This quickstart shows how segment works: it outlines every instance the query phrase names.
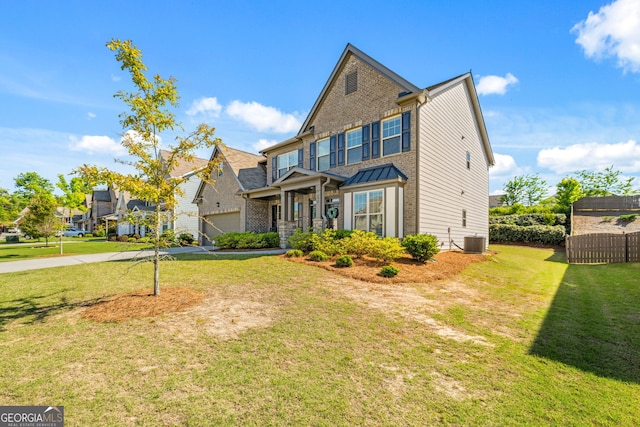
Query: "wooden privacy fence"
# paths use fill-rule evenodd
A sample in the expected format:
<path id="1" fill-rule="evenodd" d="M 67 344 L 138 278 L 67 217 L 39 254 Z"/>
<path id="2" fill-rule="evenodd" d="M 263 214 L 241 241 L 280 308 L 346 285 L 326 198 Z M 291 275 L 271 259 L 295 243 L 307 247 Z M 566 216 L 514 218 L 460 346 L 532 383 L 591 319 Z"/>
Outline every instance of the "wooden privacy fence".
<path id="1" fill-rule="evenodd" d="M 567 262 L 572 264 L 587 263 L 609 263 L 640 262 L 640 232 L 625 234 L 612 234 L 608 233 L 588 234 L 573 236 L 567 236 L 566 241 L 566 248 Z"/>

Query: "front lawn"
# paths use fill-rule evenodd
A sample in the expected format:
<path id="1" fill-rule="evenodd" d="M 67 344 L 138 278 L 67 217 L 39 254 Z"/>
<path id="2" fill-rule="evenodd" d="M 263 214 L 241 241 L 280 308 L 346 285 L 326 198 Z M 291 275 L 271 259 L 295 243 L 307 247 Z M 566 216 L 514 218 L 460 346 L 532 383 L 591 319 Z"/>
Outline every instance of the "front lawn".
<path id="1" fill-rule="evenodd" d="M 63 255 L 66 256 L 84 254 L 89 254 L 147 249 L 153 245 L 145 244 L 113 242 L 108 242 L 101 238 L 90 238 L 86 239 L 72 238 L 65 238 L 63 241 Z M 45 257 L 60 256 L 60 252 L 59 239 L 49 240 L 49 244 L 47 247 L 43 238 L 41 242 L 33 241 L 26 243 L 15 244 L 15 243 L 0 244 L 0 262 L 9 261 L 15 261 L 28 259 Z"/>
<path id="2" fill-rule="evenodd" d="M 64 405 L 67 426 L 102 425 L 440 425 L 637 425 L 640 421 L 636 403 L 640 400 L 640 341 L 638 264 L 603 266 L 567 266 L 561 253 L 550 250 L 498 245 L 488 262 L 474 263 L 457 276 L 431 283 L 403 284 L 362 282 L 315 267 L 275 257 L 182 254 L 162 266 L 161 289 L 188 288 L 203 294 L 202 302 L 180 312 L 118 322 L 99 323 L 82 317 L 86 307 L 115 295 L 151 288 L 151 263 L 112 262 L 0 275 L 0 401 L 4 405 Z"/>

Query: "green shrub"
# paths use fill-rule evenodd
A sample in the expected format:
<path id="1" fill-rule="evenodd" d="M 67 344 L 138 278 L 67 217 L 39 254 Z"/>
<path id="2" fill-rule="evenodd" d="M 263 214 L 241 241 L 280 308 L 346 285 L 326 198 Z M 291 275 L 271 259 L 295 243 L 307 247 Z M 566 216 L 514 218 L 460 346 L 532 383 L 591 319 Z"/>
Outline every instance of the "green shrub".
<path id="1" fill-rule="evenodd" d="M 91 233 L 88 233 L 84 235 L 86 236 L 84 237 L 89 238 L 93 237 L 95 236 Z"/>
<path id="2" fill-rule="evenodd" d="M 257 249 L 275 247 L 279 247 L 280 242 L 278 233 L 272 232 L 259 234 L 252 232 L 232 232 L 230 233 L 226 233 L 220 236 L 216 237 L 215 242 L 216 246 L 222 249 Z"/>
<path id="3" fill-rule="evenodd" d="M 380 275 L 384 277 L 389 278 L 396 276 L 399 272 L 399 270 L 396 266 L 388 265 L 383 267 L 380 271 Z"/>
<path id="4" fill-rule="evenodd" d="M 353 231 L 351 230 L 341 229 L 337 229 L 339 230 L 335 230 L 335 239 L 341 240 L 351 236 L 351 235 Z"/>
<path id="5" fill-rule="evenodd" d="M 139 234 L 135 233 L 130 237 L 133 237 L 135 239 L 139 239 L 141 236 Z"/>
<path id="6" fill-rule="evenodd" d="M 314 250 L 314 239 L 317 238 L 317 235 L 311 231 L 303 231 L 299 228 L 295 230 L 293 235 L 289 237 L 287 242 L 292 248 L 300 250 L 305 253 L 308 253 Z"/>
<path id="7" fill-rule="evenodd" d="M 386 262 L 390 262 L 398 258 L 402 257 L 405 251 L 398 238 L 386 237 L 384 238 L 376 238 L 372 243 L 368 250 L 367 254 L 379 260 Z"/>
<path id="8" fill-rule="evenodd" d="M 311 238 L 313 245 L 313 250 L 319 250 L 326 253 L 329 256 L 333 256 L 337 254 L 345 254 L 344 239 L 337 238 L 337 234 L 335 230 L 331 229 L 326 229 L 321 233 L 315 235 L 318 237 L 313 237 Z"/>
<path id="9" fill-rule="evenodd" d="M 491 224 L 489 227 L 489 238 L 491 242 L 504 243 L 516 243 L 520 242 L 529 243 L 536 243 L 552 245 L 563 245 L 565 241 L 566 233 L 565 227 L 561 225 L 551 226 L 542 225 L 530 226 L 521 226 L 506 224 Z"/>
<path id="10" fill-rule="evenodd" d="M 440 251 L 438 240 L 436 236 L 429 234 L 415 234 L 405 236 L 402 242 L 402 245 L 411 256 L 415 260 L 423 263 L 430 259 Z"/>
<path id="11" fill-rule="evenodd" d="M 346 254 L 352 255 L 357 258 L 360 258 L 368 253 L 371 246 L 375 244 L 375 241 L 379 239 L 375 233 L 371 232 L 366 232 L 359 230 L 354 230 L 349 237 L 344 239 L 343 243 Z"/>
<path id="12" fill-rule="evenodd" d="M 161 236 L 160 236 L 162 240 L 168 243 L 172 243 L 176 241 L 176 235 L 174 230 L 172 229 L 167 229 L 162 232 Z"/>
<path id="13" fill-rule="evenodd" d="M 128 243 L 136 243 L 137 241 L 137 239 L 133 237 L 128 237 Z"/>
<path id="14" fill-rule="evenodd" d="M 489 216 L 489 224 L 509 224 L 521 226 L 546 225 L 566 225 L 567 221 L 567 215 L 560 213 L 555 213 L 548 212 L 544 213 L 537 213 L 517 214 L 498 216 Z"/>
<path id="15" fill-rule="evenodd" d="M 287 251 L 285 254 L 286 257 L 299 257 L 303 256 L 303 252 L 297 249 L 294 249 Z"/>
<path id="16" fill-rule="evenodd" d="M 192 235 L 188 233 L 180 233 L 178 237 L 178 241 L 181 246 L 188 246 L 193 244 L 195 240 L 193 236 L 194 235 Z"/>
<path id="17" fill-rule="evenodd" d="M 326 261 L 328 258 L 327 254 L 321 251 L 313 251 L 309 253 L 309 259 L 312 261 L 320 262 L 321 261 Z"/>
<path id="18" fill-rule="evenodd" d="M 147 243 L 151 242 L 151 239 L 148 237 L 142 237 L 136 241 L 138 242 L 136 243 Z"/>
<path id="19" fill-rule="evenodd" d="M 609 223 L 613 221 L 614 217 L 612 216 L 604 216 L 601 218 L 601 222 L 604 222 Z"/>
<path id="20" fill-rule="evenodd" d="M 626 215 L 621 215 L 617 218 L 621 221 L 626 222 L 632 222 L 636 220 L 638 216 L 638 214 L 628 214 Z"/>
<path id="21" fill-rule="evenodd" d="M 336 260 L 336 266 L 340 268 L 350 267 L 353 265 L 353 261 L 351 257 L 347 255 L 341 255 L 343 256 L 339 256 Z"/>
<path id="22" fill-rule="evenodd" d="M 254 233 L 240 233 L 238 237 L 237 244 L 235 249 L 260 249 L 263 242 L 259 235 Z"/>
<path id="23" fill-rule="evenodd" d="M 276 232 L 268 232 L 261 234 L 261 235 L 264 241 L 265 242 L 264 247 L 271 248 L 275 248 L 280 247 L 280 237 L 278 233 Z"/>

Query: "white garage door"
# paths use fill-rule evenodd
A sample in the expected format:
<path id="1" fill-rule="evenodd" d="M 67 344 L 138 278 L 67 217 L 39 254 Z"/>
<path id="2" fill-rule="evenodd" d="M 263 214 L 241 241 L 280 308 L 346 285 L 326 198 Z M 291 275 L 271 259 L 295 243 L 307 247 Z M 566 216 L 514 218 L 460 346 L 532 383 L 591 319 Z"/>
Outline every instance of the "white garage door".
<path id="1" fill-rule="evenodd" d="M 240 212 L 233 212 L 229 213 L 210 215 L 206 216 L 202 228 L 204 230 L 203 243 L 205 245 L 210 245 L 212 237 L 231 232 L 240 232 Z"/>

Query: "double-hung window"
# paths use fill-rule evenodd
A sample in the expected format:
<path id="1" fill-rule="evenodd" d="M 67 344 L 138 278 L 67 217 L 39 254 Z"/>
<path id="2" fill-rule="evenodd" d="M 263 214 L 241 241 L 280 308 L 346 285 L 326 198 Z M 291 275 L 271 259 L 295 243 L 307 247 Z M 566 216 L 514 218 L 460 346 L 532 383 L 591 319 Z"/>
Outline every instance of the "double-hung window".
<path id="1" fill-rule="evenodd" d="M 401 130 L 402 124 L 401 115 L 382 121 L 382 146 L 383 156 L 385 156 L 400 153 L 401 149 Z"/>
<path id="2" fill-rule="evenodd" d="M 373 232 L 380 236 L 383 234 L 383 190 L 377 190 L 373 191 L 354 193 L 354 229 Z"/>
<path id="3" fill-rule="evenodd" d="M 277 156 L 277 160 L 278 176 L 279 177 L 283 175 L 289 170 L 294 167 L 298 166 L 298 151 L 294 150 Z"/>
<path id="4" fill-rule="evenodd" d="M 362 160 L 362 128 L 359 128 L 354 130 L 346 132 L 347 146 L 347 164 L 351 164 L 363 161 Z"/>
<path id="5" fill-rule="evenodd" d="M 319 171 L 326 170 L 330 168 L 330 139 L 326 138 L 317 142 L 317 170 Z"/>

